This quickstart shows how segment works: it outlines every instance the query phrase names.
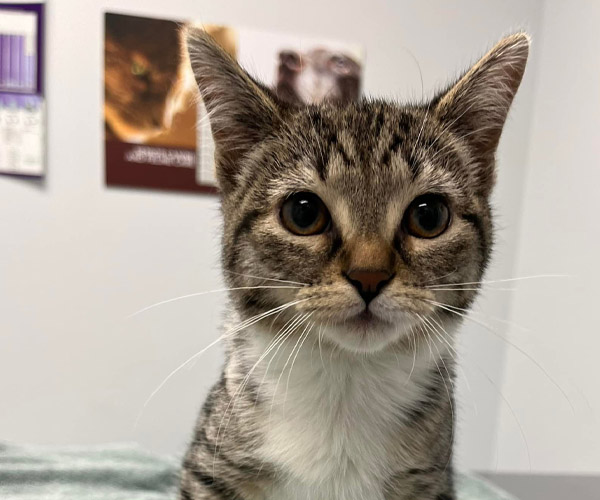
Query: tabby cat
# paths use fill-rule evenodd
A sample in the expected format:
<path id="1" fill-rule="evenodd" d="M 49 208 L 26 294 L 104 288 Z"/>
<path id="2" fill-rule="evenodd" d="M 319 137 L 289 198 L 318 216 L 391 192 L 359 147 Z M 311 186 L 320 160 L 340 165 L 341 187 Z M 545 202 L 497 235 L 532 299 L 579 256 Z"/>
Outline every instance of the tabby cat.
<path id="1" fill-rule="evenodd" d="M 281 101 L 276 94 L 249 76 L 200 29 L 186 33 L 191 63 L 210 118 L 216 145 L 216 165 L 224 215 L 223 262 L 233 307 L 224 337 L 228 350 L 223 374 L 206 399 L 183 466 L 180 491 L 181 500 L 454 500 L 452 446 L 454 433 L 453 384 L 453 345 L 458 322 L 454 311 L 467 310 L 476 296 L 476 285 L 457 290 L 459 283 L 477 283 L 481 279 L 492 248 L 492 222 L 489 197 L 494 183 L 495 153 L 509 108 L 523 76 L 529 49 L 529 36 L 519 33 L 504 39 L 458 80 L 427 103 L 406 105 L 371 99 L 349 104 L 295 105 Z"/>

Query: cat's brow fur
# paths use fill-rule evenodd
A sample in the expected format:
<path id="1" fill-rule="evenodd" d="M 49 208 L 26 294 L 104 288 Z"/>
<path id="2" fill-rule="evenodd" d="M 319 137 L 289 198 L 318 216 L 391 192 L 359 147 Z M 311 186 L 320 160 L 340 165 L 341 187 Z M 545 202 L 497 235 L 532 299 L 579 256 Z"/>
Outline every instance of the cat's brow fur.
<path id="1" fill-rule="evenodd" d="M 504 39 L 465 75 L 427 103 L 405 105 L 369 99 L 347 105 L 290 105 L 248 75 L 200 29 L 187 32 L 190 60 L 212 125 L 216 146 L 216 164 L 224 213 L 223 263 L 230 286 L 247 288 L 233 292 L 229 326 L 279 307 L 276 312 L 227 338 L 227 357 L 223 373 L 204 404 L 182 471 L 180 499 L 299 500 L 454 500 L 452 452 L 455 410 L 453 406 L 453 337 L 458 322 L 435 302 L 466 309 L 475 298 L 477 285 L 461 290 L 435 290 L 427 285 L 479 282 L 489 259 L 493 236 L 489 196 L 494 183 L 495 153 L 505 119 L 524 72 L 529 46 L 528 36 L 519 33 Z M 278 216 L 281 205 L 293 192 L 313 192 L 323 200 L 332 217 L 331 229 L 317 236 L 299 237 L 284 229 Z M 444 197 L 452 214 L 448 229 L 435 239 L 418 239 L 403 231 L 402 216 L 413 199 L 429 192 Z M 368 307 L 377 319 L 365 326 L 353 320 L 366 306 L 344 275 L 348 268 L 383 268 L 389 269 L 394 278 Z M 296 288 L 249 288 L 258 285 L 282 284 L 268 279 L 302 283 Z"/>

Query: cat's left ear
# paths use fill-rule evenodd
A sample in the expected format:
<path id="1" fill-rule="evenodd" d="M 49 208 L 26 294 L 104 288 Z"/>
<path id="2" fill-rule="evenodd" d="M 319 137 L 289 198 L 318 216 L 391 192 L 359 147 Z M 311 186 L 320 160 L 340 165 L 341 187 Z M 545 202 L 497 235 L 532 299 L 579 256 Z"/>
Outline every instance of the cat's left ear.
<path id="1" fill-rule="evenodd" d="M 435 99 L 433 103 L 435 111 L 440 120 L 459 138 L 465 141 L 470 148 L 475 159 L 483 171 L 478 172 L 482 190 L 487 194 L 492 187 L 494 178 L 493 165 L 494 156 L 509 109 L 523 77 L 528 56 L 531 37 L 524 33 L 517 33 L 502 40 L 468 71 L 449 89 Z"/>
<path id="2" fill-rule="evenodd" d="M 231 56 L 222 49 L 206 31 L 198 28 L 187 28 L 184 34 L 191 64 L 201 97 L 208 111 L 215 145 L 215 158 L 217 178 L 222 191 L 226 192 L 235 186 L 239 171 L 239 159 L 268 135 L 272 128 L 279 120 L 279 107 L 272 94 L 247 74 Z"/>

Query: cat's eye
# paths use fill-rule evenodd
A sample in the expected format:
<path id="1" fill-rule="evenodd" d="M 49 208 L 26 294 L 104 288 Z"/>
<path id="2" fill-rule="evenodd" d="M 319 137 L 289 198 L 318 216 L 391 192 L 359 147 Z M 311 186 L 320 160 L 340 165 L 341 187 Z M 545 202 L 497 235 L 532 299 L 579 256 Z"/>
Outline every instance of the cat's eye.
<path id="1" fill-rule="evenodd" d="M 305 236 L 316 235 L 322 233 L 329 227 L 330 221 L 330 215 L 325 205 L 317 195 L 309 192 L 302 192 L 294 194 L 285 200 L 281 208 L 280 216 L 282 224 L 287 230 L 296 235 Z"/>
<path id="2" fill-rule="evenodd" d="M 143 64 L 136 61 L 135 60 L 132 64 L 131 69 L 131 73 L 136 76 L 143 76 L 147 74 L 149 70 L 147 66 Z"/>
<path id="3" fill-rule="evenodd" d="M 403 224 L 406 231 L 413 236 L 420 238 L 434 238 L 439 236 L 448 228 L 450 221 L 450 210 L 444 198 L 441 196 L 433 194 L 426 194 L 415 199 L 408 208 L 404 216 Z"/>

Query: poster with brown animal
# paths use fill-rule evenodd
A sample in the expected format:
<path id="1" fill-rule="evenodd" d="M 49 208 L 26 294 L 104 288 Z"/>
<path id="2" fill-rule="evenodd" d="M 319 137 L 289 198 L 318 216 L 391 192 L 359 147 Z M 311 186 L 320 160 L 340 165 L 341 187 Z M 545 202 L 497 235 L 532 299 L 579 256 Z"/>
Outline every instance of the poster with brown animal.
<path id="1" fill-rule="evenodd" d="M 192 192 L 217 193 L 214 172 L 214 146 L 209 118 L 198 94 L 195 80 L 183 41 L 185 28 L 196 23 L 105 13 L 104 71 L 104 104 L 106 185 L 151 188 Z M 291 106 L 313 102 L 331 101 L 341 105 L 359 99 L 363 65 L 363 50 L 351 44 L 221 26 L 202 25 L 225 51 L 253 74 L 258 81 L 270 88 L 274 95 Z"/>

